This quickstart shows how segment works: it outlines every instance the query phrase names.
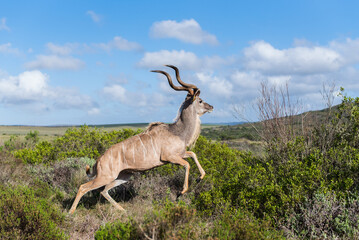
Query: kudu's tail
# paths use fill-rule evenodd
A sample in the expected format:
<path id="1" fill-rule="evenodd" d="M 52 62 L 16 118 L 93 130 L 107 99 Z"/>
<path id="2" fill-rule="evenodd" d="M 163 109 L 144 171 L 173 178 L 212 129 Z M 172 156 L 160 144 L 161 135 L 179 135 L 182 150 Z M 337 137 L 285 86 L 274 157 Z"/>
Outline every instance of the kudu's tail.
<path id="1" fill-rule="evenodd" d="M 86 165 L 86 173 L 89 178 L 92 178 L 96 176 L 97 174 L 97 162 L 93 165 L 92 170 L 92 174 L 90 171 L 90 166 L 88 165 Z"/>

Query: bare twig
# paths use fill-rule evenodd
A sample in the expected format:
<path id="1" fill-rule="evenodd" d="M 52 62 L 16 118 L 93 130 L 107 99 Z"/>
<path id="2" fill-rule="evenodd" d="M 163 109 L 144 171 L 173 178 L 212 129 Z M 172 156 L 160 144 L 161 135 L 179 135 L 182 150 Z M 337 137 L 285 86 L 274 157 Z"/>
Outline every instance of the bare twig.
<path id="1" fill-rule="evenodd" d="M 262 137 L 263 140 L 268 143 L 275 139 L 287 142 L 291 140 L 296 136 L 296 132 L 293 126 L 296 124 L 294 116 L 298 114 L 301 110 L 300 105 L 298 101 L 294 104 L 290 98 L 288 83 L 287 83 L 282 87 L 278 87 L 274 85 L 269 86 L 268 82 L 261 82 L 260 96 L 257 101 L 257 107 L 258 111 L 259 119 L 263 126 Z M 304 127 L 301 128 L 304 130 Z"/>
<path id="2" fill-rule="evenodd" d="M 146 239 L 151 240 L 155 240 L 155 227 L 153 227 L 152 232 L 152 238 L 151 238 L 146 234 L 141 225 L 140 223 L 139 226 L 139 227 L 141 231 L 144 235 Z"/>

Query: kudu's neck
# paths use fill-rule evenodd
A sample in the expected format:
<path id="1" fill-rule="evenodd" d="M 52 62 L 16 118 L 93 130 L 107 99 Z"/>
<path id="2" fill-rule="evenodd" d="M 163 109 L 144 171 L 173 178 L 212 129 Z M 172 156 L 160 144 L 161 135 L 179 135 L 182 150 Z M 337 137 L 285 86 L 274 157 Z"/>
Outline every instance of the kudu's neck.
<path id="1" fill-rule="evenodd" d="M 186 145 L 187 146 L 188 146 L 192 145 L 194 141 L 196 141 L 200 131 L 200 121 L 199 117 L 196 112 L 196 110 L 193 104 L 186 104 L 186 102 L 185 102 L 183 107 L 177 120 L 175 123 L 171 124 L 170 128 L 173 133 L 178 136 L 183 140 L 185 141 Z"/>

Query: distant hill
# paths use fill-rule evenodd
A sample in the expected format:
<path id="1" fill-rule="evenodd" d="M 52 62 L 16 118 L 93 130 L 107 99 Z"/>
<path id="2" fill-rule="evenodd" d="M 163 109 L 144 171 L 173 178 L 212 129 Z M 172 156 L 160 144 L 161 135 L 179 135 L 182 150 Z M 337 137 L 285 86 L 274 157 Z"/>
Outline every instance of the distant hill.
<path id="1" fill-rule="evenodd" d="M 206 137 L 214 140 L 225 141 L 244 138 L 253 141 L 260 141 L 260 137 L 255 128 L 260 131 L 262 127 L 261 122 L 248 123 L 244 122 L 240 122 L 232 124 L 223 124 L 209 128 L 202 128 L 201 134 Z M 307 128 L 312 128 L 316 126 L 322 122 L 326 121 L 326 118 L 331 117 L 327 115 L 329 110 L 328 108 L 325 109 L 305 112 L 297 115 L 293 117 L 293 122 L 295 130 L 299 131 L 302 127 L 302 121 Z M 334 112 L 338 110 L 338 105 L 333 107 L 332 107 L 331 111 Z"/>

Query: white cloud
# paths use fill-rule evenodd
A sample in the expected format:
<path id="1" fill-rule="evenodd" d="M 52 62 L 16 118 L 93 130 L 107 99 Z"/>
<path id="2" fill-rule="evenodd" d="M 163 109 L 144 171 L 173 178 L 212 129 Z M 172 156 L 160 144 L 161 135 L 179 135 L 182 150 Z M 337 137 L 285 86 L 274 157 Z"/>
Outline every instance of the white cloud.
<path id="1" fill-rule="evenodd" d="M 267 78 L 258 72 L 254 71 L 251 71 L 248 72 L 236 70 L 231 74 L 230 78 L 233 83 L 237 86 L 237 88 L 246 90 L 251 89 L 251 90 L 259 88 L 258 87 L 260 82 L 264 81 Z"/>
<path id="2" fill-rule="evenodd" d="M 27 101 L 34 101 L 48 94 L 47 88 L 47 84 L 48 76 L 44 74 L 39 71 L 27 71 L 22 73 L 17 76 L 9 76 L 5 78 L 0 79 L 0 99 L 1 101 L 9 103 Z"/>
<path id="3" fill-rule="evenodd" d="M 251 70 L 256 70 L 268 74 L 280 75 L 297 74 L 314 74 L 337 71 L 339 69 L 343 66 L 343 60 L 340 54 L 330 48 L 324 47 L 296 47 L 282 50 L 276 49 L 270 44 L 264 41 L 260 41 L 254 43 L 249 47 L 244 50 L 244 62 L 246 67 Z"/>
<path id="4" fill-rule="evenodd" d="M 107 86 L 103 88 L 103 93 L 104 93 L 106 97 L 112 100 L 117 101 L 123 104 L 130 106 L 143 107 L 147 106 L 149 99 L 145 94 L 137 92 L 131 92 L 127 91 L 124 87 L 118 84 L 114 84 L 114 85 Z"/>
<path id="5" fill-rule="evenodd" d="M 102 111 L 98 108 L 93 108 L 89 110 L 88 113 L 90 115 L 99 115 L 101 112 Z"/>
<path id="6" fill-rule="evenodd" d="M 0 103 L 11 105 L 33 105 L 36 109 L 36 106 L 41 106 L 41 109 L 50 109 L 54 107 L 65 109 L 91 109 L 96 105 L 89 96 L 79 94 L 76 90 L 57 87 L 51 87 L 49 84 L 49 76 L 37 70 L 33 71 L 26 71 L 16 76 L 7 76 L 0 78 Z"/>
<path id="7" fill-rule="evenodd" d="M 290 76 L 283 75 L 279 76 L 269 76 L 268 78 L 268 82 L 273 85 L 278 86 L 284 86 L 290 81 L 292 77 Z"/>
<path id="8" fill-rule="evenodd" d="M 62 57 L 55 55 L 37 55 L 36 60 L 26 63 L 25 62 L 25 67 L 31 69 L 50 69 L 63 70 L 61 69 L 68 70 L 77 70 L 83 67 L 84 67 L 85 63 L 82 61 L 78 59 L 69 56 L 63 57 Z"/>
<path id="9" fill-rule="evenodd" d="M 20 51 L 16 48 L 12 48 L 12 44 L 11 43 L 7 43 L 5 44 L 1 44 L 0 47 L 0 53 L 6 53 L 19 55 L 20 53 Z"/>
<path id="10" fill-rule="evenodd" d="M 126 96 L 126 89 L 120 85 L 117 84 L 113 85 L 104 87 L 103 92 L 106 96 L 112 99 L 117 100 L 123 103 L 126 102 L 127 97 Z"/>
<path id="11" fill-rule="evenodd" d="M 130 51 L 140 51 L 143 49 L 141 45 L 135 42 L 131 42 L 119 36 L 115 36 L 112 40 L 106 43 L 94 43 L 90 44 L 82 43 L 84 44 L 76 43 L 68 43 L 61 45 L 55 44 L 51 42 L 47 43 L 46 46 L 48 52 L 53 55 L 64 56 L 72 54 L 93 53 L 100 49 L 109 52 L 113 50 Z"/>
<path id="12" fill-rule="evenodd" d="M 90 10 L 85 13 L 90 16 L 92 20 L 96 23 L 99 23 L 101 21 L 101 17 L 100 15 L 95 13 L 94 11 Z"/>
<path id="13" fill-rule="evenodd" d="M 150 30 L 150 35 L 155 38 L 174 38 L 184 42 L 195 44 L 199 44 L 206 43 L 213 45 L 217 45 L 218 43 L 217 37 L 202 30 L 202 29 L 198 22 L 193 19 L 188 20 L 184 20 L 180 22 L 170 20 L 155 22 L 152 26 Z"/>
<path id="14" fill-rule="evenodd" d="M 10 29 L 6 24 L 6 18 L 1 18 L 0 21 L 0 31 L 3 30 L 5 30 L 10 31 Z"/>
<path id="15" fill-rule="evenodd" d="M 54 107 L 62 109 L 82 109 L 86 110 L 91 109 L 96 105 L 90 96 L 81 94 L 76 90 L 74 89 L 69 89 L 57 87 L 58 88 L 51 88 L 51 99 L 55 102 L 53 103 Z"/>
<path id="16" fill-rule="evenodd" d="M 347 64 L 359 63 L 359 38 L 354 40 L 349 38 L 348 38 L 343 42 L 334 41 L 330 42 L 329 47 L 334 50 L 341 54 L 343 61 Z"/>
<path id="17" fill-rule="evenodd" d="M 70 55 L 78 46 L 78 44 L 72 43 L 68 43 L 62 46 L 61 45 L 57 45 L 53 43 L 50 42 L 46 44 L 47 49 L 53 54 L 58 55 Z"/>
<path id="18" fill-rule="evenodd" d="M 134 51 L 132 50 L 138 51 L 142 50 L 142 46 L 139 44 L 135 42 L 131 42 L 119 36 L 115 36 L 111 41 L 107 43 L 104 43 L 92 44 L 96 47 L 109 52 L 110 51 L 114 49 L 116 50 L 129 51 Z"/>
<path id="19" fill-rule="evenodd" d="M 168 51 L 170 50 L 163 50 L 156 52 L 146 52 L 141 60 L 139 61 L 138 66 L 143 67 L 150 68 L 162 66 L 168 64 L 174 65 L 182 69 L 191 70 L 215 69 L 233 62 L 233 58 L 229 57 L 228 59 L 224 59 L 218 56 L 207 56 L 200 58 L 192 52 L 188 52 L 183 50 L 178 51 L 176 50 Z"/>
<path id="20" fill-rule="evenodd" d="M 260 85 L 260 83 L 267 80 L 267 77 L 258 72 L 254 71 L 247 71 L 249 72 L 244 71 L 234 70 L 234 72 L 230 73 L 230 77 L 229 75 L 228 80 L 229 81 L 233 84 L 233 96 L 235 101 L 239 102 L 246 101 L 255 97 L 258 93 L 258 89 Z"/>
<path id="21" fill-rule="evenodd" d="M 113 84 L 104 87 L 102 91 L 103 95 L 107 98 L 131 107 L 136 107 L 136 111 L 137 110 L 141 111 L 142 110 L 137 108 L 145 108 L 149 107 L 149 108 L 161 106 L 166 103 L 165 98 L 163 95 L 157 92 L 148 94 L 146 94 L 143 92 L 135 91 L 137 92 L 129 91 L 119 84 Z"/>
<path id="22" fill-rule="evenodd" d="M 226 98 L 230 98 L 232 96 L 233 90 L 233 84 L 229 81 L 222 77 L 212 75 L 214 74 L 202 73 L 196 73 L 196 75 L 197 79 L 201 82 L 204 87 L 209 90 L 211 94 L 222 97 Z"/>
<path id="23" fill-rule="evenodd" d="M 41 94 L 45 93 L 45 88 L 46 90 L 47 84 L 48 76 L 44 74 L 39 71 L 28 71 L 21 73 L 18 78 L 18 85 L 19 89 L 23 90 L 24 93 L 32 95 Z"/>
<path id="24" fill-rule="evenodd" d="M 144 56 L 140 61 L 138 65 L 142 67 L 156 67 L 161 66 L 166 64 L 170 64 L 187 69 L 196 69 L 200 67 L 201 66 L 201 62 L 199 58 L 193 53 L 191 52 L 187 52 L 183 50 L 178 51 L 174 50 L 172 51 L 164 50 L 160 50 L 162 51 L 154 52 L 146 52 Z"/>

